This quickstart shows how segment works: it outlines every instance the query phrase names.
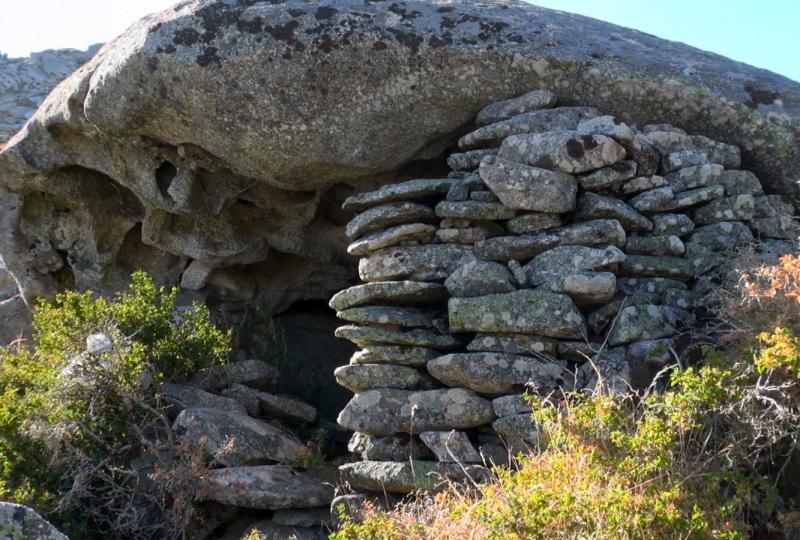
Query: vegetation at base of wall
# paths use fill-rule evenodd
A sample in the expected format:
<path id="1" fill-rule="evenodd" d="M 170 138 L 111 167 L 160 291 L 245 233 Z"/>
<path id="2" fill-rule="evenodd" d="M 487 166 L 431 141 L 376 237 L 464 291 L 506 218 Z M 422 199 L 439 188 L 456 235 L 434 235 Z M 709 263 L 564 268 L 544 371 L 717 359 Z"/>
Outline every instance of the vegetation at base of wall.
<path id="1" fill-rule="evenodd" d="M 65 292 L 50 302 L 41 301 L 35 308 L 33 346 L 0 350 L 0 498 L 33 506 L 75 538 L 112 537 L 139 538 L 170 537 L 185 527 L 192 514 L 192 500 L 197 487 L 197 474 L 206 464 L 197 449 L 184 448 L 174 439 L 160 395 L 160 384 L 165 380 L 183 381 L 198 369 L 228 361 L 230 336 L 214 324 L 203 306 L 179 309 L 176 305 L 177 290 L 158 287 L 144 273 L 134 273 L 129 291 L 109 300 L 90 293 Z M 87 335 L 107 334 L 114 346 L 93 355 L 85 351 Z"/>
<path id="2" fill-rule="evenodd" d="M 800 531 L 797 493 L 787 488 L 786 476 L 800 440 L 800 257 L 784 256 L 778 264 L 741 273 L 721 289 L 719 314 L 724 328 L 724 347 L 704 348 L 704 360 L 696 366 L 677 368 L 667 375 L 667 389 L 638 395 L 570 394 L 560 399 L 534 399 L 534 417 L 540 426 L 544 441 L 540 449 L 519 457 L 516 470 L 495 470 L 496 480 L 478 489 L 453 486 L 439 493 L 413 499 L 388 512 L 370 506 L 359 521 L 342 514 L 345 526 L 331 538 L 337 540 L 362 539 L 464 539 L 468 538 L 527 539 L 650 539 L 679 538 L 740 539 L 755 535 L 792 538 Z"/>

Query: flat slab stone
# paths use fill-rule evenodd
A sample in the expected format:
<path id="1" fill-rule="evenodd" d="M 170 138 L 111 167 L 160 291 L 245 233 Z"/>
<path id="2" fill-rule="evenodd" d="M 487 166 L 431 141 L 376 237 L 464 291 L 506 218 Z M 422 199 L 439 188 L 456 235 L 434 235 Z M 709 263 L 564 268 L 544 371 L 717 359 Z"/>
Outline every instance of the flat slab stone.
<path id="1" fill-rule="evenodd" d="M 483 463 L 483 459 L 473 445 L 466 433 L 459 431 L 452 430 L 448 431 L 429 431 L 420 433 L 420 438 L 425 445 L 433 452 L 436 457 L 437 461 L 447 463 Z"/>
<path id="2" fill-rule="evenodd" d="M 582 119 L 589 118 L 598 114 L 596 109 L 588 107 L 559 107 L 559 108 L 539 110 L 513 116 L 508 119 L 484 126 L 460 138 L 458 142 L 459 148 L 465 149 L 483 146 L 498 146 L 506 138 L 512 135 L 526 133 L 546 132 L 556 130 L 574 130 Z"/>
<path id="3" fill-rule="evenodd" d="M 496 202 L 500 199 L 490 190 L 482 190 L 480 191 L 474 191 L 470 193 L 470 200 L 489 202 Z"/>
<path id="4" fill-rule="evenodd" d="M 628 204 L 636 210 L 645 213 L 654 213 L 667 211 L 673 208 L 674 193 L 669 186 L 657 188 L 642 192 L 637 195 L 628 201 Z"/>
<path id="5" fill-rule="evenodd" d="M 365 324 L 389 325 L 416 328 L 438 328 L 437 319 L 441 320 L 443 314 L 435 310 L 419 308 L 387 306 L 361 306 L 337 312 L 337 318 L 350 322 Z"/>
<path id="6" fill-rule="evenodd" d="M 504 140 L 497 157 L 546 169 L 559 171 L 570 174 L 577 174 L 608 166 L 623 159 L 626 154 L 625 149 L 611 138 L 601 135 L 582 135 L 574 131 L 553 131 L 544 133 L 512 135 Z"/>
<path id="7" fill-rule="evenodd" d="M 211 408 L 235 412 L 246 415 L 247 411 L 243 405 L 234 399 L 207 392 L 194 386 L 167 383 L 162 385 L 161 389 L 164 399 L 178 411 L 191 408 Z"/>
<path id="8" fill-rule="evenodd" d="M 580 246 L 561 246 L 549 250 L 538 255 L 524 267 L 529 283 L 533 285 L 538 285 L 566 273 L 577 273 L 583 271 L 597 271 L 609 269 L 625 260 L 625 254 L 614 245 L 603 249 Z"/>
<path id="9" fill-rule="evenodd" d="M 506 227 L 509 232 L 519 235 L 542 231 L 561 226 L 562 220 L 560 214 L 538 213 L 531 213 L 518 216 L 506 222 Z"/>
<path id="10" fill-rule="evenodd" d="M 517 162 L 496 157 L 484 160 L 481 164 L 479 171 L 483 181 L 507 208 L 552 213 L 568 212 L 574 209 L 577 190 L 577 183 L 575 177 L 561 172 L 528 166 Z"/>
<path id="11" fill-rule="evenodd" d="M 174 421 L 173 428 L 185 443 L 195 446 L 200 445 L 202 440 L 207 441 L 206 448 L 211 456 L 223 448 L 231 440 L 235 441 L 232 448 L 216 459 L 224 465 L 230 466 L 258 464 L 266 461 L 297 462 L 309 456 L 309 449 L 293 436 L 271 425 L 241 413 L 204 408 L 183 410 Z"/>
<path id="12" fill-rule="evenodd" d="M 410 346 L 415 347 L 428 347 L 447 350 L 460 346 L 460 342 L 452 336 L 435 333 L 431 331 L 422 329 L 402 330 L 371 326 L 363 326 L 349 325 L 337 328 L 335 332 L 336 337 L 346 339 L 362 347 L 369 347 L 377 344 Z"/>
<path id="13" fill-rule="evenodd" d="M 619 247 L 624 247 L 626 240 L 626 232 L 620 222 L 615 219 L 597 219 L 595 220 L 567 225 L 553 230 L 551 233 L 557 235 L 561 246 L 602 246 L 611 245 Z"/>
<path id="14" fill-rule="evenodd" d="M 725 188 L 725 196 L 733 196 L 745 194 L 750 194 L 756 196 L 765 194 L 761 183 L 755 174 L 749 171 L 741 170 L 728 170 L 722 172 L 718 182 Z"/>
<path id="15" fill-rule="evenodd" d="M 506 294 L 497 294 L 474 298 L 451 298 L 448 303 L 450 327 L 452 332 L 522 333 L 558 338 L 579 338 L 586 334 L 583 318 L 569 297 L 541 290 L 530 290 L 526 289 Z"/>
<path id="16" fill-rule="evenodd" d="M 493 227 L 494 223 L 485 222 L 492 225 L 461 228 L 454 228 L 438 229 L 435 234 L 437 240 L 443 243 L 450 243 L 472 245 L 477 242 L 505 233 L 501 226 Z"/>
<path id="17" fill-rule="evenodd" d="M 719 185 L 704 187 L 682 192 L 675 194 L 672 202 L 667 209 L 670 211 L 678 210 L 690 207 L 701 203 L 710 201 L 724 196 L 724 187 Z"/>
<path id="18" fill-rule="evenodd" d="M 739 195 L 721 198 L 695 209 L 692 216 L 693 221 L 699 225 L 703 225 L 725 221 L 744 221 L 752 219 L 755 214 L 755 201 L 753 195 L 748 194 Z"/>
<path id="19" fill-rule="evenodd" d="M 240 383 L 263 390 L 269 390 L 276 386 L 279 376 L 278 370 L 273 366 L 259 360 L 252 359 L 233 362 L 223 365 L 204 368 L 197 371 L 190 380 L 190 384 L 208 390 L 220 390 L 232 384 Z"/>
<path id="20" fill-rule="evenodd" d="M 0 502 L 0 529 L 4 539 L 13 540 L 69 540 L 67 536 L 63 534 L 31 508 L 10 502 Z"/>
<path id="21" fill-rule="evenodd" d="M 653 228 L 653 222 L 622 201 L 615 198 L 602 196 L 591 192 L 585 192 L 580 197 L 578 203 L 578 208 L 575 218 L 579 220 L 606 218 L 616 219 L 627 231 L 651 231 Z"/>
<path id="22" fill-rule="evenodd" d="M 467 346 L 467 351 L 478 352 L 484 351 L 489 352 L 503 352 L 513 354 L 518 354 L 532 356 L 539 355 L 556 356 L 558 343 L 555 339 L 539 336 L 524 334 L 483 334 L 479 333 L 475 337 Z"/>
<path id="23" fill-rule="evenodd" d="M 364 392 L 376 388 L 394 388 L 410 390 L 421 389 L 432 389 L 438 385 L 425 373 L 412 367 L 387 364 L 352 364 L 337 367 L 334 371 L 334 376 L 338 384 L 354 393 Z"/>
<path id="24" fill-rule="evenodd" d="M 432 208 L 421 204 L 403 201 L 384 204 L 371 208 L 361 213 L 350 221 L 345 228 L 346 235 L 351 239 L 360 237 L 366 234 L 393 226 L 408 223 L 421 222 L 425 223 L 434 221 L 435 217 Z"/>
<path id="25" fill-rule="evenodd" d="M 621 263 L 619 271 L 621 275 L 637 277 L 666 277 L 681 280 L 687 280 L 695 277 L 695 271 L 690 261 L 684 258 L 665 256 L 627 255 L 625 260 Z"/>
<path id="26" fill-rule="evenodd" d="M 723 167 L 718 164 L 704 164 L 682 169 L 665 175 L 665 179 L 670 188 L 676 193 L 688 190 L 717 184 L 723 171 Z"/>
<path id="27" fill-rule="evenodd" d="M 383 230 L 375 232 L 359 239 L 347 246 L 347 253 L 354 256 L 364 256 L 380 249 L 389 247 L 408 242 L 415 242 L 424 243 L 430 241 L 433 237 L 437 227 L 431 225 L 418 223 L 400 225 Z"/>
<path id="28" fill-rule="evenodd" d="M 334 488 L 326 479 L 312 472 L 302 471 L 283 465 L 264 465 L 245 467 L 231 467 L 208 471 L 202 479 L 203 488 L 200 492 L 202 499 L 232 506 L 265 510 L 296 508 L 307 508 L 328 505 L 333 500 Z"/>
<path id="29" fill-rule="evenodd" d="M 705 154 L 711 162 L 720 164 L 729 169 L 739 168 L 740 162 L 740 152 L 738 147 L 714 140 L 701 135 L 689 135 L 672 130 L 668 131 L 652 131 L 647 134 L 648 139 L 664 154 L 682 151 L 692 151 Z"/>
<path id="30" fill-rule="evenodd" d="M 393 281 L 400 280 L 423 281 L 444 280 L 460 266 L 475 259 L 472 248 L 467 246 L 447 244 L 432 245 L 405 246 L 386 248 L 373 253 L 359 261 L 359 275 L 362 281 Z"/>
<path id="31" fill-rule="evenodd" d="M 648 277 L 640 278 L 620 277 L 617 282 L 620 291 L 629 297 L 628 306 L 632 303 L 649 303 L 658 304 L 663 303 L 663 299 L 665 294 L 668 290 L 677 289 L 685 290 L 687 287 L 686 283 L 678 280 L 661 277 Z"/>
<path id="32" fill-rule="evenodd" d="M 794 216 L 794 207 L 783 195 L 774 194 L 755 197 L 755 217 L 759 218 L 781 216 Z"/>
<path id="33" fill-rule="evenodd" d="M 596 135 L 604 135 L 613 139 L 627 149 L 632 150 L 640 145 L 635 138 L 635 133 L 628 125 L 611 115 L 604 115 L 581 121 L 578 126 L 576 131 L 583 134 Z"/>
<path id="34" fill-rule="evenodd" d="M 339 469 L 342 482 L 349 484 L 352 488 L 371 491 L 394 493 L 411 493 L 418 490 L 431 490 L 442 489 L 453 482 L 487 482 L 491 476 L 485 467 L 478 465 L 464 465 L 453 463 L 448 463 L 417 461 L 410 463 L 365 461 L 342 465 Z"/>
<path id="35" fill-rule="evenodd" d="M 508 395 L 496 398 L 491 402 L 497 418 L 520 414 L 531 414 L 533 410 L 532 406 L 525 394 L 516 394 L 512 395 Z"/>
<path id="36" fill-rule="evenodd" d="M 540 441 L 541 431 L 530 413 L 526 413 L 502 417 L 496 420 L 492 423 L 492 427 L 495 431 L 505 443 L 512 454 L 527 453 L 537 450 Z"/>
<path id="37" fill-rule="evenodd" d="M 505 266 L 494 262 L 486 261 L 473 261 L 462 266 L 444 281 L 451 297 L 472 297 L 490 294 L 511 292 L 516 290 L 511 273 Z"/>
<path id="38" fill-rule="evenodd" d="M 436 304 L 445 301 L 448 297 L 447 290 L 442 284 L 425 282 L 407 281 L 385 281 L 361 284 L 339 292 L 333 296 L 329 302 L 330 307 L 338 311 L 365 304 L 414 305 Z"/>
<path id="39" fill-rule="evenodd" d="M 422 347 L 385 346 L 373 345 L 358 351 L 354 353 L 350 360 L 350 364 L 391 364 L 413 366 L 424 366 L 427 361 L 440 355 L 439 352 L 433 349 Z"/>
<path id="40" fill-rule="evenodd" d="M 381 204 L 399 201 L 411 201 L 437 195 L 445 195 L 453 184 L 461 180 L 453 178 L 443 179 L 417 179 L 397 184 L 383 186 L 377 190 L 358 194 L 347 198 L 341 207 L 345 210 L 362 211 Z"/>
<path id="41" fill-rule="evenodd" d="M 428 447 L 415 437 L 403 434 L 391 435 L 380 437 L 355 432 L 348 443 L 348 452 L 360 455 L 364 461 L 405 461 L 409 459 L 429 460 L 435 457 Z"/>
<path id="42" fill-rule="evenodd" d="M 578 183 L 582 189 L 589 191 L 617 190 L 622 188 L 625 181 L 634 178 L 637 173 L 638 166 L 635 161 L 628 160 L 624 161 L 619 161 L 611 165 L 577 177 Z"/>
<path id="43" fill-rule="evenodd" d="M 435 210 L 436 217 L 447 218 L 477 220 L 505 220 L 513 218 L 516 214 L 512 209 L 507 207 L 502 204 L 494 202 L 470 201 L 442 201 L 437 204 Z"/>
<path id="44" fill-rule="evenodd" d="M 413 391 L 394 389 L 376 389 L 355 395 L 340 413 L 338 419 L 339 425 L 346 429 L 379 436 L 397 433 L 419 433 L 425 431 L 434 431 L 471 428 L 489 423 L 495 417 L 490 403 L 469 390 L 456 388 L 422 391 Z"/>
<path id="45" fill-rule="evenodd" d="M 622 194 L 627 195 L 632 195 L 653 189 L 667 186 L 667 182 L 663 177 L 655 175 L 649 176 L 639 176 L 623 183 L 621 190 Z"/>
<path id="46" fill-rule="evenodd" d="M 494 261 L 527 260 L 560 244 L 560 236 L 552 231 L 530 236 L 500 236 L 475 243 L 475 253 L 479 258 Z"/>
<path id="47" fill-rule="evenodd" d="M 297 422 L 312 423 L 317 419 L 317 412 L 314 407 L 297 399 L 287 396 L 264 392 L 239 384 L 235 384 L 223 391 L 223 395 L 236 400 L 243 405 L 251 416 L 281 419 Z"/>
<path id="48" fill-rule="evenodd" d="M 683 323 L 689 320 L 689 315 L 686 311 L 669 306 L 650 304 L 646 305 L 628 306 L 621 311 L 608 335 L 608 345 L 614 346 L 642 340 L 649 340 L 674 336 Z"/>
<path id="49" fill-rule="evenodd" d="M 450 154 L 447 159 L 448 166 L 455 171 L 470 171 L 476 169 L 484 158 L 488 156 L 492 156 L 496 155 L 497 151 L 496 149 L 481 149 L 477 150 L 472 150 L 461 153 L 456 153 Z"/>
<path id="50" fill-rule="evenodd" d="M 742 245 L 753 242 L 754 239 L 750 230 L 747 226 L 739 222 L 721 222 L 696 228 L 689 236 L 689 242 L 700 244 L 707 249 L 713 251 L 725 251 L 730 250 Z"/>
<path id="51" fill-rule="evenodd" d="M 682 256 L 685 252 L 685 248 L 684 244 L 678 236 L 672 235 L 661 235 L 659 236 L 638 236 L 628 237 L 625 249 L 626 254 L 643 255 L 661 255 Z"/>
<path id="52" fill-rule="evenodd" d="M 673 214 L 667 213 L 652 216 L 652 220 L 654 225 L 654 234 L 683 236 L 691 232 L 696 226 L 689 216 L 682 214 Z"/>
<path id="53" fill-rule="evenodd" d="M 556 102 L 556 96 L 548 90 L 535 90 L 517 97 L 493 103 L 482 109 L 477 115 L 475 121 L 477 125 L 482 126 L 506 119 L 519 114 L 536 110 L 549 108 L 554 106 Z"/>
<path id="54" fill-rule="evenodd" d="M 558 363 L 526 356 L 488 352 L 455 353 L 442 356 L 428 362 L 427 369 L 432 376 L 450 387 L 464 387 L 483 394 L 505 394 L 522 391 L 526 386 L 537 392 L 545 394 L 560 388 L 567 390 L 571 387 L 569 373 Z"/>
<path id="55" fill-rule="evenodd" d="M 609 272 L 580 272 L 580 273 L 560 275 L 549 281 L 546 285 L 550 291 L 568 295 L 579 307 L 594 306 L 605 304 L 613 298 L 616 292 L 616 276 Z"/>

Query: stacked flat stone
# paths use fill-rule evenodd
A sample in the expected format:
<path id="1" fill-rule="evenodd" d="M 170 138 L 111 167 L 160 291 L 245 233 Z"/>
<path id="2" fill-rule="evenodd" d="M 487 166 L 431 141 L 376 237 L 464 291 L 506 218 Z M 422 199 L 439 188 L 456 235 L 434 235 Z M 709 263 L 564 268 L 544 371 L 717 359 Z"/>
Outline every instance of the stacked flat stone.
<path id="1" fill-rule="evenodd" d="M 720 266 L 755 236 L 772 243 L 794 238 L 793 207 L 776 195 L 765 195 L 757 176 L 741 169 L 739 148 L 666 125 L 648 125 L 639 130 L 589 107 L 556 107 L 553 93 L 538 91 L 488 106 L 476 116 L 477 129 L 459 139 L 460 150 L 447 158 L 453 171 L 447 178 L 411 180 L 348 198 L 343 208 L 359 213 L 347 226 L 350 253 L 360 257 L 359 274 L 364 283 L 336 294 L 329 304 L 347 324 L 336 333 L 363 348 L 335 373 L 338 382 L 356 394 L 339 416 L 340 425 L 355 432 L 349 449 L 363 459 L 340 467 L 343 480 L 356 490 L 406 493 L 418 488 L 434 488 L 443 478 L 480 480 L 486 476 L 485 464 L 508 462 L 508 454 L 536 447 L 538 435 L 524 392 L 545 395 L 583 388 L 628 391 L 636 367 L 671 364 L 676 346 L 672 338 L 693 324 L 692 309 Z"/>

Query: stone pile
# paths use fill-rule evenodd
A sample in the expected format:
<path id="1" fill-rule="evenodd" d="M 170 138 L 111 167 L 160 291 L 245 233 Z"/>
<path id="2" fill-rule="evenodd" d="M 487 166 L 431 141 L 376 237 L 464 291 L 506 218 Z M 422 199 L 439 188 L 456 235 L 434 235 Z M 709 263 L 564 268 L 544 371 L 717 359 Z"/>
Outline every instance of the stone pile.
<path id="1" fill-rule="evenodd" d="M 92 58 L 100 47 L 100 44 L 89 47 L 85 52 L 73 49 L 49 50 L 34 53 L 24 58 L 8 58 L 0 53 L 0 145 L 12 137 L 33 114 L 52 89 L 80 66 Z"/>
<path id="2" fill-rule="evenodd" d="M 523 391 L 543 395 L 603 385 L 609 391 L 624 391 L 637 383 L 636 373 L 651 373 L 672 362 L 679 349 L 675 337 L 693 324 L 693 310 L 713 284 L 714 276 L 738 247 L 758 239 L 776 249 L 790 249 L 795 234 L 792 205 L 778 195 L 766 195 L 757 176 L 740 168 L 740 148 L 667 125 L 630 126 L 589 107 L 555 106 L 556 97 L 546 90 L 490 105 L 477 114 L 476 128 L 458 141 L 459 151 L 447 158 L 452 171 L 447 178 L 411 180 L 349 197 L 342 207 L 358 214 L 346 226 L 350 254 L 358 256 L 361 284 L 337 293 L 329 304 L 348 325 L 338 328 L 337 335 L 363 348 L 335 372 L 338 383 L 356 393 L 337 419 L 342 427 L 354 431 L 349 448 L 362 459 L 339 468 L 343 481 L 356 491 L 406 493 L 418 488 L 433 488 L 444 479 L 484 479 L 489 464 L 508 463 L 508 455 L 536 446 L 539 434 Z"/>

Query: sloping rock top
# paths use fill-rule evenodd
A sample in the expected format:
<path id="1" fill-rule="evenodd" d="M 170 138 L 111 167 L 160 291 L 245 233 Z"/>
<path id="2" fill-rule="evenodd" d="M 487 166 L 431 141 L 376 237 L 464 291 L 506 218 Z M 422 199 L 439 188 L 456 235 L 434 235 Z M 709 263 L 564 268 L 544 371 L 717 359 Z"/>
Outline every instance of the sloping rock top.
<path id="1" fill-rule="evenodd" d="M 743 163 L 759 175 L 768 190 L 796 196 L 800 146 L 800 83 L 680 44 L 595 20 L 511 1 L 394 1 L 328 0 L 319 2 L 194 0 L 141 20 L 58 87 L 0 157 L 1 204 L 0 251 L 27 298 L 52 292 L 67 284 L 106 290 L 116 288 L 131 269 L 143 268 L 167 281 L 177 281 L 191 261 L 194 283 L 209 287 L 222 302 L 258 297 L 277 310 L 300 298 L 323 297 L 353 281 L 352 263 L 346 259 L 341 202 L 351 191 L 411 177 L 409 163 L 436 158 L 463 133 L 472 117 L 485 105 L 538 88 L 554 91 L 560 104 L 593 106 L 636 125 L 665 122 L 741 147 Z"/>

